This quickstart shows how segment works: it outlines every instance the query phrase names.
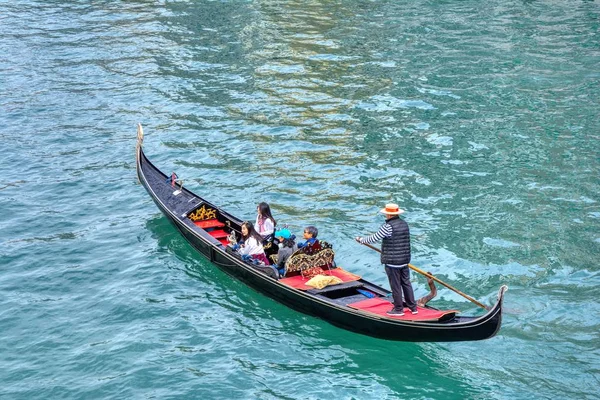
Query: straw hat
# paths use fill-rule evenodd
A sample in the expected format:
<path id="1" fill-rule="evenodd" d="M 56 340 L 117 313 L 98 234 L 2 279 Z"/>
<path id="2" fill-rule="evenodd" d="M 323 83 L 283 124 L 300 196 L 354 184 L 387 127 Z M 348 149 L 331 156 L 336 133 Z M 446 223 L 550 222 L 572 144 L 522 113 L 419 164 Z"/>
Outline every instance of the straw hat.
<path id="1" fill-rule="evenodd" d="M 390 204 L 386 204 L 385 208 L 381 209 L 380 212 L 384 214 L 391 215 L 398 215 L 404 213 L 404 210 L 400 209 L 398 205 L 393 203 L 388 203 Z"/>

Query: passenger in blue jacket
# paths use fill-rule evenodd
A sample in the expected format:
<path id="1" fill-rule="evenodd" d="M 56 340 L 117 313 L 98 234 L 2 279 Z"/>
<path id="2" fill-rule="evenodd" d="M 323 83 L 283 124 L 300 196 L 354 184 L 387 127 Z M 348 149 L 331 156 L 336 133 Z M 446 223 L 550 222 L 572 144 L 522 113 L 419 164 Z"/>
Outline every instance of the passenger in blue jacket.
<path id="1" fill-rule="evenodd" d="M 384 214 L 386 218 L 385 222 L 376 233 L 365 238 L 360 237 L 356 237 L 356 241 L 363 244 L 369 244 L 377 241 L 382 240 L 381 262 L 385 265 L 385 269 L 392 291 L 394 306 L 387 314 L 393 316 L 404 316 L 404 311 L 403 294 L 406 303 L 412 314 L 418 313 L 410 277 L 409 265 L 411 258 L 410 235 L 408 224 L 398 216 L 405 211 L 400 209 L 397 204 L 386 204 L 386 207 L 379 212 Z"/>
<path id="2" fill-rule="evenodd" d="M 302 243 L 298 243 L 298 248 L 302 248 L 308 246 L 308 245 L 313 246 L 314 246 L 320 242 L 317 240 L 318 230 L 316 227 L 312 226 L 307 226 L 304 230 L 303 236 L 306 241 Z"/>

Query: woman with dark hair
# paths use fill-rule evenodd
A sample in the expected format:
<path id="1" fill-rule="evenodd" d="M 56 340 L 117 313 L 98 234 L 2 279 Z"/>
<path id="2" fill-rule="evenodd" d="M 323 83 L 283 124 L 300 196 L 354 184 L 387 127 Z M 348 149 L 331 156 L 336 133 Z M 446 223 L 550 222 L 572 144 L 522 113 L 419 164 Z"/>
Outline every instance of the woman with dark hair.
<path id="1" fill-rule="evenodd" d="M 246 256 L 264 263 L 269 266 L 269 262 L 265 254 L 262 242 L 263 240 L 260 234 L 255 230 L 253 224 L 250 222 L 246 221 L 241 224 L 242 242 L 238 249 L 236 244 L 232 247 L 243 257 Z"/>
<path id="2" fill-rule="evenodd" d="M 288 258 L 297 250 L 297 246 L 295 242 L 295 236 L 286 228 L 278 230 L 273 234 L 279 243 L 278 247 L 277 260 L 277 264 L 276 266 L 281 276 L 285 275 L 285 264 Z"/>
<path id="3" fill-rule="evenodd" d="M 271 213 L 269 205 L 265 202 L 261 202 L 257 207 L 257 216 L 255 224 L 257 232 L 261 235 L 263 239 L 267 239 L 274 233 L 276 222 Z"/>

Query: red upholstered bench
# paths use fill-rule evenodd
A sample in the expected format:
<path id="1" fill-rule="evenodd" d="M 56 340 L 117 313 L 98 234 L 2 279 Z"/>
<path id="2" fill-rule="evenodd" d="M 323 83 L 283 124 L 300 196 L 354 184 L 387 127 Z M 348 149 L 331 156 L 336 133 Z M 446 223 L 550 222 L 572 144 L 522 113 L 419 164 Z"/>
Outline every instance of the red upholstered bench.
<path id="1" fill-rule="evenodd" d="M 301 290 L 308 290 L 315 288 L 304 284 L 310 279 L 301 276 L 303 275 L 295 275 L 297 276 L 288 277 L 280 279 L 279 282 L 291 287 Z M 324 274 L 339 277 L 343 282 L 347 282 L 359 280 L 360 278 L 362 278 L 339 267 L 334 269 L 324 271 Z"/>
<path id="2" fill-rule="evenodd" d="M 213 230 L 207 232 L 208 234 L 217 239 L 219 239 L 226 238 L 229 234 L 223 230 Z"/>
<path id="3" fill-rule="evenodd" d="M 214 228 L 220 228 L 225 226 L 225 224 L 221 222 L 216 219 L 208 219 L 210 220 L 194 221 L 195 225 L 203 229 Z"/>

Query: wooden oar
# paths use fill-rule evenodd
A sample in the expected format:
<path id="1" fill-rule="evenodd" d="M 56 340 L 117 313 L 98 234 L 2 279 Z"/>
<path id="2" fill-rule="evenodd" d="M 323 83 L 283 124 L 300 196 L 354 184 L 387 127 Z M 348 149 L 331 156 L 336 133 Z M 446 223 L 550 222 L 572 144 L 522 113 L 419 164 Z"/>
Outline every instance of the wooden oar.
<path id="1" fill-rule="evenodd" d="M 440 280 L 434 276 L 416 267 L 411 264 L 407 264 L 409 268 L 425 276 L 432 279 L 440 284 L 453 291 L 479 306 L 487 310 L 491 309 L 471 297 L 460 291 Z M 362 244 L 380 253 L 381 253 L 381 250 L 369 244 L 361 243 Z"/>

